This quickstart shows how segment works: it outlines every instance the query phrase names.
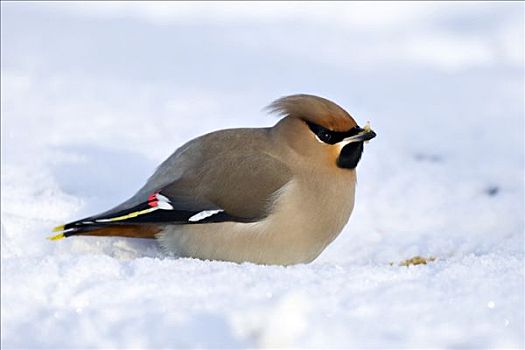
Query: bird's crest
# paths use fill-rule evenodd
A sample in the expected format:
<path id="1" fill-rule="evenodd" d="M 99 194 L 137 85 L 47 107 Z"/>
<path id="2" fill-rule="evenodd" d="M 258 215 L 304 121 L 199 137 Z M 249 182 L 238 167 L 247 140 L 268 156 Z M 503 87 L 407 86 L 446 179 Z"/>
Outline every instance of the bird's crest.
<path id="1" fill-rule="evenodd" d="M 286 96 L 271 103 L 266 109 L 273 113 L 285 116 L 298 118 L 324 127 L 334 131 L 344 132 L 354 128 L 357 124 L 350 114 L 333 102 L 324 98 L 312 95 L 302 94 Z"/>

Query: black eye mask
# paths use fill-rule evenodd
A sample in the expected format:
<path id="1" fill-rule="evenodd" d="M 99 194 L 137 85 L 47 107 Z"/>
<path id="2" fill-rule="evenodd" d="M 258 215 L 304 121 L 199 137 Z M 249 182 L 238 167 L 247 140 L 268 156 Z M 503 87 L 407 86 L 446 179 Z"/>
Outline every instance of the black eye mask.
<path id="1" fill-rule="evenodd" d="M 364 130 L 357 126 L 345 132 L 340 132 L 332 131 L 316 124 L 308 122 L 306 122 L 312 132 L 324 143 L 332 145 L 340 142 L 346 138 L 356 135 L 362 131 Z"/>

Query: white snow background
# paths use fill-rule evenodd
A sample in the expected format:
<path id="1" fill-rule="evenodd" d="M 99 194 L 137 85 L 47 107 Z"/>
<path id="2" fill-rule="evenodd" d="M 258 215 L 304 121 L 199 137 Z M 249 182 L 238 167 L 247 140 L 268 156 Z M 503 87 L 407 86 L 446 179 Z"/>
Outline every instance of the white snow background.
<path id="1" fill-rule="evenodd" d="M 247 3 L 1 2 L 1 109 L 2 123 L 1 336 L 3 348 L 232 348 L 285 347 L 348 348 L 421 347 L 453 348 L 524 347 L 524 3 Z M 379 136 L 367 145 L 359 167 L 356 207 L 345 230 L 314 263 L 285 267 L 180 259 L 163 255 L 156 243 L 148 240 L 84 237 L 53 242 L 46 240 L 52 227 L 108 209 L 135 193 L 162 160 L 190 138 L 221 128 L 271 126 L 278 120 L 261 109 L 280 95 L 311 92 L 332 99 L 348 110 L 362 126 L 368 119 Z M 403 267 L 398 262 L 416 255 L 438 258 L 427 265 Z"/>

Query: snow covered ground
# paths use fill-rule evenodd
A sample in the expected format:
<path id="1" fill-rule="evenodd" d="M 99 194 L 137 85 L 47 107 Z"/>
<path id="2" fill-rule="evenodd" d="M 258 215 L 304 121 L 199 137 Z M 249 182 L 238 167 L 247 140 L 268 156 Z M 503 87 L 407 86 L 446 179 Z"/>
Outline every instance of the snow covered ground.
<path id="1" fill-rule="evenodd" d="M 2 218 L 1 227 L 1 337 L 3 348 L 135 347 L 152 348 L 216 348 L 292 347 L 341 348 L 428 347 L 451 348 L 524 347 L 524 132 L 523 3 L 168 3 L 1 3 Z M 283 267 L 180 259 L 164 256 L 155 242 L 129 239 L 77 238 L 54 242 L 45 239 L 53 226 L 107 209 L 130 196 L 171 152 L 188 139 L 218 128 L 267 126 L 277 121 L 260 110 L 273 99 L 292 93 L 313 93 L 332 99 L 350 111 L 362 125 L 368 119 L 379 136 L 367 145 L 359 168 L 356 209 L 341 236 L 312 264 Z M 417 255 L 438 258 L 427 265 L 404 267 L 397 263 Z"/>

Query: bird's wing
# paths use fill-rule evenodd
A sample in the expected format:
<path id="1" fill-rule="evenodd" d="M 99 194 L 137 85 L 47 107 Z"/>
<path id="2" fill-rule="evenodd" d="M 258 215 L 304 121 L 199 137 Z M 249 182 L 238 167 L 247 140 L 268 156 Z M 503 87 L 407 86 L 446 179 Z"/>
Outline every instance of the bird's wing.
<path id="1" fill-rule="evenodd" d="M 244 222 L 253 222 L 265 217 L 271 209 L 272 195 L 287 183 L 291 178 L 291 173 L 285 164 L 271 155 L 256 147 L 250 140 L 237 137 L 226 149 L 206 149 L 206 144 L 186 145 L 161 165 L 157 171 L 143 188 L 128 201 L 109 211 L 59 227 L 62 231 L 72 230 L 70 235 L 75 234 L 74 230 L 93 228 L 109 225 L 136 224 L 189 224 L 231 221 Z M 167 184 L 166 179 L 175 179 Z M 258 136 L 252 134 L 252 141 Z"/>
<path id="2" fill-rule="evenodd" d="M 291 180 L 291 173 L 284 163 L 266 154 L 248 155 L 241 152 L 236 154 L 225 154 L 208 161 L 195 169 L 190 173 L 185 174 L 179 179 L 164 188 L 162 193 L 179 199 L 185 206 L 195 210 L 200 209 L 222 210 L 233 217 L 245 219 L 249 221 L 256 221 L 268 215 L 272 201 L 272 195 Z M 211 208 L 203 208 L 201 203 L 212 204 Z"/>

